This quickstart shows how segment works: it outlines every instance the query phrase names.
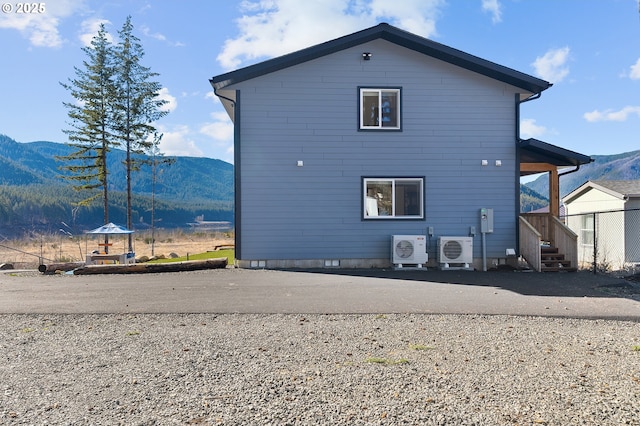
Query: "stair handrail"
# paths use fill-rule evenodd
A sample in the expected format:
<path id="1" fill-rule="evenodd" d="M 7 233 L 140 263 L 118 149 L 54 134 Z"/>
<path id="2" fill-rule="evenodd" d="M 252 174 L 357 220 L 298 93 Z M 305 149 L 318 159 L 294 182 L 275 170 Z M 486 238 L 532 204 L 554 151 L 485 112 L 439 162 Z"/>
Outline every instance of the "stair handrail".
<path id="1" fill-rule="evenodd" d="M 559 252 L 564 254 L 566 260 L 569 260 L 572 267 L 578 267 L 577 241 L 578 235 L 574 232 L 560 220 L 556 216 L 551 216 L 550 225 L 553 229 L 554 240 L 555 246 Z"/>
<path id="2" fill-rule="evenodd" d="M 541 272 L 542 268 L 541 255 L 541 247 L 542 235 L 523 217 L 519 216 L 520 249 L 520 253 L 533 269 L 538 272 Z"/>

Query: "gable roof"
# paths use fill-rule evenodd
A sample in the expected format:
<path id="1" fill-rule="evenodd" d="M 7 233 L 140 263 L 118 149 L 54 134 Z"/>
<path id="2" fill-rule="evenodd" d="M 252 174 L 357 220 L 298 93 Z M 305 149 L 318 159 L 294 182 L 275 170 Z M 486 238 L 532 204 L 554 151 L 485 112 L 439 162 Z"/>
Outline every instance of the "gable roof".
<path id="1" fill-rule="evenodd" d="M 599 180 L 595 181 L 588 181 L 567 195 L 563 198 L 564 202 L 569 202 L 592 189 L 596 189 L 623 200 L 631 198 L 640 198 L 640 180 Z"/>
<path id="2" fill-rule="evenodd" d="M 501 65 L 480 58 L 408 32 L 385 23 L 381 23 L 373 27 L 317 45 L 211 78 L 210 82 L 215 91 L 230 85 L 283 69 L 324 56 L 377 39 L 383 39 L 401 46 L 511 85 L 533 95 L 539 94 L 551 86 L 551 83 Z"/>
<path id="3" fill-rule="evenodd" d="M 559 167 L 578 166 L 595 161 L 590 156 L 582 154 L 569 150 L 532 138 L 524 140 L 520 140 L 519 146 L 520 152 L 520 163 L 548 163 Z"/>

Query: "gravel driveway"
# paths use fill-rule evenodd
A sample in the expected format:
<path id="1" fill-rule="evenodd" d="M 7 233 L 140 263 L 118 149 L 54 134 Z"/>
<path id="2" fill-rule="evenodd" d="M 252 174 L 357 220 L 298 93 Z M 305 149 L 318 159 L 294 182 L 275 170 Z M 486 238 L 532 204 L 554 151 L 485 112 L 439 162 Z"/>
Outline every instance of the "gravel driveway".
<path id="1" fill-rule="evenodd" d="M 399 313 L 291 313 L 152 313 L 130 312 L 94 313 L 5 313 L 0 316 L 0 424 L 145 425 L 186 424 L 218 425 L 557 425 L 578 424 L 601 425 L 640 424 L 640 325 L 637 320 L 598 319 L 501 314 Z M 0 277 L 0 295 L 4 300 L 32 295 L 29 285 L 48 293 L 47 286 L 74 286 L 79 294 L 95 284 L 62 277 L 33 282 L 27 277 Z M 593 302 L 625 302 L 626 309 L 639 308 L 640 303 L 631 298 L 612 297 L 589 286 L 579 296 L 557 287 L 566 307 L 593 306 Z M 500 286 L 478 283 L 479 300 L 501 301 L 519 297 L 536 304 L 537 297 L 555 300 L 559 295 L 528 295 Z M 171 275 L 175 287 L 192 286 L 221 275 L 214 274 Z M 198 297 L 213 297 L 233 281 L 236 292 L 248 291 L 237 273 L 222 286 L 197 293 Z M 123 282 L 102 294 L 107 305 L 116 307 L 118 298 L 130 298 Z M 323 279 L 340 281 L 355 278 L 329 274 Z M 412 287 L 393 280 L 401 291 L 419 291 Z M 283 275 L 266 273 L 270 279 L 281 280 Z M 604 281 L 600 284 L 615 287 L 619 281 Z M 510 293 L 503 298 L 490 299 L 500 293 Z M 364 296 L 352 289 L 349 297 Z M 308 275 L 292 275 L 296 281 Z M 431 293 L 440 296 L 438 286 Z M 147 292 L 150 304 L 155 297 Z M 313 293 L 315 286 L 304 287 Z"/>

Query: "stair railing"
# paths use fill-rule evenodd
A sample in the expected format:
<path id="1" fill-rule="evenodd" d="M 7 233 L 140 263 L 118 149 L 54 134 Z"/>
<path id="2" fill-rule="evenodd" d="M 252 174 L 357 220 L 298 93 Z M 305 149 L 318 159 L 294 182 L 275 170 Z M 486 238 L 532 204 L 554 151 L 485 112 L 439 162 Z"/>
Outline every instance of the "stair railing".
<path id="1" fill-rule="evenodd" d="M 542 234 L 536 230 L 534 226 L 529 223 L 524 217 L 520 216 L 519 219 L 520 247 L 520 253 L 527 261 L 532 269 L 540 273 L 542 269 L 541 254 L 541 250 Z"/>
<path id="2" fill-rule="evenodd" d="M 550 215 L 549 226 L 553 228 L 554 242 L 554 246 L 557 247 L 559 252 L 565 255 L 565 259 L 570 261 L 573 268 L 578 266 L 577 240 L 578 236 L 560 220 L 557 217 Z"/>

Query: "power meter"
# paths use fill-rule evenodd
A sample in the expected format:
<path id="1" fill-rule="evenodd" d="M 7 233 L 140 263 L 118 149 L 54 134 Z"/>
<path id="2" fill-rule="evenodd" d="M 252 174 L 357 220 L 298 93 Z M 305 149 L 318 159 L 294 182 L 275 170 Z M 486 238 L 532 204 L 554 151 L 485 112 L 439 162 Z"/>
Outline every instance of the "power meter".
<path id="1" fill-rule="evenodd" d="M 481 233 L 493 233 L 494 226 L 493 213 L 493 209 L 487 208 L 480 208 L 480 227 Z"/>

